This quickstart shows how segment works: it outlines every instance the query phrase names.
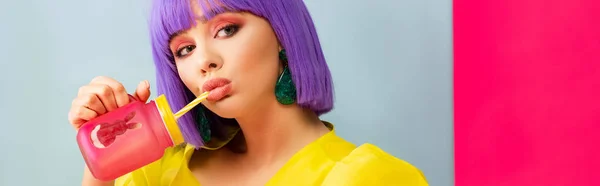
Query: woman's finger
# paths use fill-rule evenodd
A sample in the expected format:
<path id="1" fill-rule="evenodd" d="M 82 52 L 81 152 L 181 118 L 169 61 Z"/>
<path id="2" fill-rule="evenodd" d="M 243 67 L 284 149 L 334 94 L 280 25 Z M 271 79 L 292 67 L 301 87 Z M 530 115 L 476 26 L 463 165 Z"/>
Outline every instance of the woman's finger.
<path id="1" fill-rule="evenodd" d="M 99 76 L 99 77 L 94 78 L 91 83 L 91 84 L 96 85 L 100 84 L 102 85 L 106 85 L 110 87 L 113 93 L 114 97 L 117 107 L 121 107 L 129 103 L 129 96 L 126 91 L 123 85 L 119 82 L 111 78 L 103 76 Z"/>

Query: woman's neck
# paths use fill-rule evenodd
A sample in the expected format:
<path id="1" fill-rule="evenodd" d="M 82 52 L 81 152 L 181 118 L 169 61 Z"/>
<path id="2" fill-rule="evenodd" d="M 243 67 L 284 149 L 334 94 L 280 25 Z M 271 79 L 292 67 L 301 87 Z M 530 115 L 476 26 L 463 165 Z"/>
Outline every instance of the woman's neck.
<path id="1" fill-rule="evenodd" d="M 247 151 L 240 156 L 245 160 L 249 160 L 259 165 L 267 165 L 277 161 L 281 161 L 281 158 L 289 159 L 294 154 L 305 146 L 317 139 L 329 131 L 326 127 L 313 112 L 305 110 L 296 105 L 285 106 L 275 102 L 275 104 L 265 106 L 266 108 L 260 109 L 247 115 L 247 117 L 236 118 L 244 135 Z"/>

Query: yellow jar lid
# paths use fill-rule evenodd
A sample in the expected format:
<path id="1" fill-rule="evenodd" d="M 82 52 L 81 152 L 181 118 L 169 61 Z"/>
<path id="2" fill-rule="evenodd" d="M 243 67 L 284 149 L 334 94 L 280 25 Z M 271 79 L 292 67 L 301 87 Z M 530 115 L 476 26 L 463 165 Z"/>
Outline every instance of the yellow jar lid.
<path id="1" fill-rule="evenodd" d="M 174 115 L 170 107 L 164 94 L 159 96 L 155 99 L 156 106 L 160 113 L 164 123 L 172 140 L 174 145 L 176 145 L 180 144 L 184 142 L 184 139 L 182 134 L 177 124 L 177 122 L 174 117 Z"/>

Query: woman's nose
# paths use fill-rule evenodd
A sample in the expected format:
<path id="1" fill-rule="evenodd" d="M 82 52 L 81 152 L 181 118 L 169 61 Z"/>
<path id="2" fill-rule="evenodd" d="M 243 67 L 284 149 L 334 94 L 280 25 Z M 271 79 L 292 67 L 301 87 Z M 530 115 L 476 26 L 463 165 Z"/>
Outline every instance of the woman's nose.
<path id="1" fill-rule="evenodd" d="M 221 59 L 215 54 L 205 49 L 201 55 L 202 56 L 203 56 L 200 60 L 199 64 L 203 75 L 204 74 L 205 74 L 213 72 L 218 70 L 222 67 L 223 63 Z"/>

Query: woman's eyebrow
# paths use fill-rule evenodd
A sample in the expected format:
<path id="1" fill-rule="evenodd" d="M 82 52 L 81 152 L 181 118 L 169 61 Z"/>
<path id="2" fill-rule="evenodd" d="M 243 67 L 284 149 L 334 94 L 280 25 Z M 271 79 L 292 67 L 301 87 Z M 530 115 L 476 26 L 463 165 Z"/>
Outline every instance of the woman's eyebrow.
<path id="1" fill-rule="evenodd" d="M 178 31 L 170 35 L 167 43 L 171 43 L 172 40 L 178 36 L 186 32 L 183 30 L 180 31 Z"/>
<path id="2" fill-rule="evenodd" d="M 221 14 L 236 12 L 226 8 L 214 8 L 208 10 L 208 14 L 207 13 L 203 13 L 202 15 L 197 15 L 195 16 L 195 20 L 205 23 L 209 21 L 209 20 L 207 17 L 207 15 L 210 15 L 208 17 L 211 17 L 211 19 Z"/>
<path id="3" fill-rule="evenodd" d="M 204 15 L 200 15 L 202 16 L 196 16 L 195 19 L 196 20 L 201 22 L 204 23 L 208 22 L 208 20 L 206 16 Z M 219 14 L 215 14 L 215 16 L 217 15 Z"/>
<path id="4" fill-rule="evenodd" d="M 228 9 L 218 9 L 222 11 L 217 11 L 217 9 L 210 9 L 209 12 L 209 14 L 213 16 L 210 16 L 213 18 L 221 14 L 235 12 Z M 195 20 L 196 20 L 202 23 L 207 23 L 209 20 L 206 15 L 207 14 L 202 14 L 204 15 L 199 15 L 195 16 Z M 176 37 L 186 32 L 184 30 L 173 33 L 169 37 L 168 43 L 169 43 Z"/>
<path id="5" fill-rule="evenodd" d="M 186 32 L 185 30 L 182 30 L 178 31 L 170 35 L 169 38 L 168 43 L 170 43 L 173 39 L 182 34 Z M 195 16 L 195 20 L 199 21 L 204 24 L 204 23 L 208 22 L 208 20 L 205 15 L 201 15 L 203 16 Z M 215 16 L 217 15 L 219 14 L 215 14 Z"/>

